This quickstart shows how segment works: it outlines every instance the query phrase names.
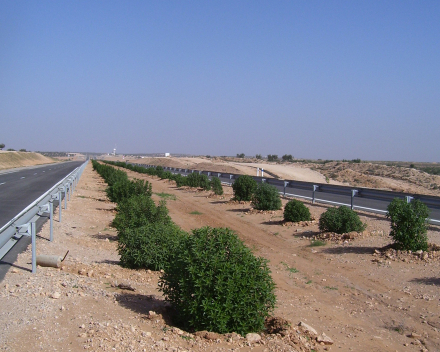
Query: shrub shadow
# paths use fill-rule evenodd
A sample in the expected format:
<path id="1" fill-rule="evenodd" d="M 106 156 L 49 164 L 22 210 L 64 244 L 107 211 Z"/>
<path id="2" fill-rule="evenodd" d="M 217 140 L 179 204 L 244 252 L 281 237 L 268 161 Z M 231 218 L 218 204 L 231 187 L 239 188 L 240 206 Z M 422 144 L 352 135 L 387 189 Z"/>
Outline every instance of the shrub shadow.
<path id="1" fill-rule="evenodd" d="M 311 238 L 316 236 L 320 234 L 322 232 L 316 231 L 306 230 L 302 232 L 295 232 L 293 235 L 296 237 L 302 237 Z"/>
<path id="2" fill-rule="evenodd" d="M 161 314 L 163 318 L 167 325 L 173 325 L 172 316 L 172 310 L 170 304 L 166 301 L 158 296 L 152 295 L 145 295 L 125 292 L 121 292 L 116 295 L 116 299 L 120 305 L 126 308 L 131 310 L 136 313 L 143 315 L 149 316 L 149 312 L 153 311 L 158 314 Z"/>
<path id="3" fill-rule="evenodd" d="M 118 265 L 118 266 L 120 265 L 120 261 L 112 260 L 111 260 L 105 259 L 107 260 L 103 260 L 97 263 L 101 263 L 113 265 Z"/>
<path id="4" fill-rule="evenodd" d="M 323 253 L 332 254 L 345 254 L 349 253 L 356 254 L 373 254 L 376 248 L 377 249 L 381 249 L 381 247 L 369 247 L 349 246 L 339 246 L 341 247 L 326 248 L 322 250 Z"/>
<path id="5" fill-rule="evenodd" d="M 286 222 L 283 220 L 275 220 L 273 221 L 265 221 L 260 224 L 264 225 L 282 225 Z"/>
<path id="6" fill-rule="evenodd" d="M 212 201 L 214 202 L 209 202 L 212 204 L 226 204 L 230 201 Z"/>
<path id="7" fill-rule="evenodd" d="M 247 208 L 243 209 L 228 209 L 227 211 L 231 212 L 244 213 L 248 212 L 252 209 L 250 208 Z"/>
<path id="8" fill-rule="evenodd" d="M 427 285 L 431 285 L 440 286 L 440 277 L 427 277 L 423 278 L 417 278 L 410 280 L 410 282 L 417 283 L 419 283 Z"/>
<path id="9" fill-rule="evenodd" d="M 117 241 L 117 234 L 111 234 L 103 233 L 99 234 L 100 233 L 96 234 L 90 236 L 93 238 L 94 238 L 102 240 L 108 239 L 110 241 Z"/>

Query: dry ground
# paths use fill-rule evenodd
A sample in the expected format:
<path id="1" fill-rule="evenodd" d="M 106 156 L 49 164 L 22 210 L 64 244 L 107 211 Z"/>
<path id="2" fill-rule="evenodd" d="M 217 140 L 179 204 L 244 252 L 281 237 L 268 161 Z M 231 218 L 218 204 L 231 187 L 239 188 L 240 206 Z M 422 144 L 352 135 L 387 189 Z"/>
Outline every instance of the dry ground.
<path id="1" fill-rule="evenodd" d="M 111 227 L 115 206 L 106 199 L 103 180 L 88 165 L 72 198 L 63 214 L 63 223 L 55 222 L 55 239 L 53 243 L 48 242 L 48 223 L 44 227 L 37 242 L 37 253 L 62 255 L 70 250 L 62 269 L 39 268 L 36 275 L 30 273 L 30 250 L 21 254 L 1 285 L 0 297 L 2 330 L 0 334 L 0 349 L 7 351 L 21 351 L 25 345 L 33 350 L 74 351 L 89 349 L 95 351 L 212 351 L 294 351 L 298 350 L 369 351 L 440 351 L 440 285 L 438 252 L 425 257 L 413 254 L 382 255 L 380 249 L 389 244 L 389 222 L 381 216 L 361 213 L 361 219 L 369 225 L 363 234 L 352 234 L 343 240 L 327 241 L 326 246 L 310 247 L 311 240 L 320 236 L 316 221 L 298 224 L 282 223 L 282 212 L 253 212 L 249 204 L 231 202 L 232 190 L 227 186 L 223 197 L 214 196 L 207 192 L 175 187 L 172 182 L 127 171 L 130 177 L 144 178 L 152 182 L 155 201 L 165 196 L 172 219 L 186 231 L 206 225 L 232 228 L 253 252 L 270 260 L 278 302 L 275 315 L 291 321 L 293 329 L 286 335 L 264 335 L 262 342 L 251 344 L 245 339 L 234 336 L 215 336 L 210 340 L 179 331 L 167 320 L 166 305 L 157 289 L 158 272 L 119 268 L 115 232 Z M 311 345 L 313 334 L 308 338 L 296 327 L 300 320 L 331 337 L 335 343 L 331 346 Z M 316 220 L 327 207 L 306 203 Z M 439 244 L 439 227 L 431 227 L 428 234 L 431 242 Z M 121 282 L 137 291 L 117 288 Z"/>

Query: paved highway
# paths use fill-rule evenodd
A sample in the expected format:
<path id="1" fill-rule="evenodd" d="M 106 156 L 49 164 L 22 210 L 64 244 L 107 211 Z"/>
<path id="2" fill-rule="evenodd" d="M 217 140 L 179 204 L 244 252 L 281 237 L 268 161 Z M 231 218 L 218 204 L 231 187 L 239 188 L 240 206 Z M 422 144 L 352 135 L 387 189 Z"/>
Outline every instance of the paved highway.
<path id="1" fill-rule="evenodd" d="M 0 228 L 35 200 L 51 188 L 76 168 L 85 162 L 83 161 L 76 161 L 74 162 L 67 162 L 35 167 L 31 167 L 18 170 L 7 170 L 0 173 Z"/>

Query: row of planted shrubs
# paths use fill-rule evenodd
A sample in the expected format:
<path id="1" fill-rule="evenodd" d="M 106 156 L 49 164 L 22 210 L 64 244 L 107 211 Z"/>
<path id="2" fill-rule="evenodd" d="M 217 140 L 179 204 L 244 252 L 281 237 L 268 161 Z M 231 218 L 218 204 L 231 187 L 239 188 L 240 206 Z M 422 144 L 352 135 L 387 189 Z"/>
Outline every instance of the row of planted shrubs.
<path id="1" fill-rule="evenodd" d="M 160 281 L 160 290 L 175 309 L 175 323 L 186 329 L 215 331 L 220 333 L 235 332 L 242 334 L 263 330 L 265 318 L 273 312 L 276 300 L 274 292 L 275 287 L 266 260 L 253 255 L 233 231 L 227 228 L 214 228 L 206 227 L 194 230 L 189 234 L 179 228 L 169 217 L 165 202 L 156 205 L 151 196 L 151 186 L 147 181 L 144 185 L 150 192 L 136 192 L 137 188 L 130 185 L 128 179 L 126 174 L 111 167 L 94 161 L 93 166 L 104 178 L 108 183 L 107 194 L 113 194 L 108 190 L 119 182 L 126 182 L 127 190 L 119 193 L 125 195 L 117 201 L 117 212 L 113 223 L 118 232 L 118 247 L 121 265 L 131 268 L 141 268 L 164 271 Z"/>
<path id="2" fill-rule="evenodd" d="M 168 179 L 176 182 L 176 186 L 179 187 L 187 186 L 197 188 L 201 188 L 208 191 L 211 190 L 218 195 L 223 195 L 223 188 L 220 179 L 217 177 L 212 177 L 211 181 L 206 175 L 197 173 L 192 173 L 185 177 L 180 174 L 173 174 L 169 171 L 165 171 L 162 166 L 150 167 L 146 168 L 141 166 L 133 165 L 128 163 L 122 162 L 105 161 L 105 163 L 125 168 L 140 173 L 147 174 L 151 176 L 157 176 L 162 179 Z"/>
<path id="3" fill-rule="evenodd" d="M 408 203 L 404 200 L 396 198 L 389 205 L 387 209 L 387 216 L 391 221 L 391 230 L 390 235 L 393 239 L 398 249 L 413 250 L 427 250 L 428 246 L 427 235 L 427 218 L 429 214 L 429 209 L 425 204 L 417 200 Z M 244 175 L 239 177 L 232 186 L 234 191 L 234 199 L 240 201 L 251 201 L 251 205 L 256 209 L 263 210 L 277 210 L 281 208 L 281 201 L 278 191 L 275 187 L 265 183 L 258 184 L 251 176 Z M 329 208 L 320 216 L 319 223 L 319 227 L 320 231 L 333 232 L 340 234 L 355 231 L 360 232 L 365 230 L 366 226 L 360 219 L 356 212 L 346 206 L 341 206 L 337 208 Z M 303 202 L 296 200 L 291 200 L 286 205 L 284 209 L 284 221 L 297 222 L 311 220 L 311 215 L 309 209 L 305 206 Z"/>

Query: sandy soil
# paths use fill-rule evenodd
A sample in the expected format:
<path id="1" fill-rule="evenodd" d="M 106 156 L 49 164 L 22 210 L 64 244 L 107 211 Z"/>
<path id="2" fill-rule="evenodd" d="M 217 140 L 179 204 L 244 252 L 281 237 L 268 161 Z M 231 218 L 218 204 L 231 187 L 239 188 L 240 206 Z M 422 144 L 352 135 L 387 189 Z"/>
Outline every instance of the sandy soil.
<path id="1" fill-rule="evenodd" d="M 311 239 L 325 235 L 318 232 L 317 220 L 298 224 L 282 223 L 282 212 L 254 212 L 248 203 L 231 203 L 232 189 L 225 186 L 225 196 L 219 197 L 207 192 L 175 187 L 172 182 L 128 171 L 129 176 L 148 180 L 153 184 L 154 199 L 159 202 L 161 193 L 173 195 L 167 202 L 171 217 L 180 226 L 187 231 L 206 225 L 232 228 L 255 254 L 269 259 L 278 299 L 275 315 L 291 322 L 291 329 L 284 335 L 265 335 L 257 344 L 236 336 L 208 336 L 204 338 L 177 330 L 167 318 L 167 306 L 157 289 L 158 272 L 124 269 L 119 266 L 115 231 L 111 226 L 115 205 L 107 200 L 104 192 L 105 184 L 88 164 L 60 224 L 55 220 L 55 241 L 50 243 L 48 224 L 44 226 L 37 240 L 37 253 L 63 255 L 70 250 L 62 269 L 38 268 L 37 274 L 30 274 L 30 250 L 21 254 L 1 285 L 0 295 L 1 313 L 0 350 L 21 351 L 25 345 L 33 350 L 66 351 L 92 350 L 97 351 L 309 351 L 337 350 L 345 351 L 440 351 L 439 298 L 439 252 L 423 255 L 381 252 L 390 242 L 388 221 L 379 215 L 361 214 L 361 218 L 368 226 L 365 232 L 327 241 L 325 246 L 311 247 Z M 311 325 L 319 334 L 324 333 L 334 341 L 333 345 L 316 344 L 314 333 L 306 334 L 296 325 L 301 321 Z M 327 207 L 306 203 L 316 220 Z M 431 242 L 439 243 L 439 227 L 431 227 L 428 234 Z M 130 288 L 136 291 L 119 288 L 121 283 Z"/>

